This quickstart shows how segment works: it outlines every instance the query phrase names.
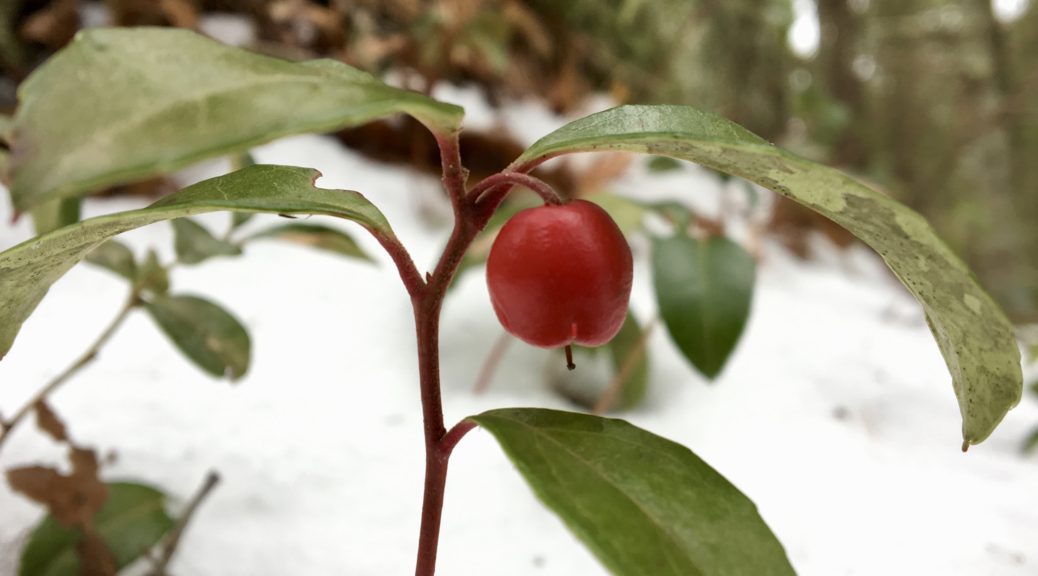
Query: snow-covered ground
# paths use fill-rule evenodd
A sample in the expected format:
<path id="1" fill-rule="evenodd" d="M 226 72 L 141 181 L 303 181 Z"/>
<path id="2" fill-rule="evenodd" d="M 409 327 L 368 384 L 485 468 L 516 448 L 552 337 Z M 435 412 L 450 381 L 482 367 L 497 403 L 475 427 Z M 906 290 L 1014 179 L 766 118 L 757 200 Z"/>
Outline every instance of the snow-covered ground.
<path id="1" fill-rule="evenodd" d="M 344 224 L 380 262 L 377 267 L 275 242 L 256 243 L 245 256 L 175 270 L 174 292 L 203 294 L 225 304 L 246 322 L 253 336 L 254 358 L 250 374 L 237 385 L 211 379 L 185 362 L 143 314 L 135 314 L 95 362 L 52 399 L 77 441 L 118 453 L 103 477 L 153 482 L 184 501 L 213 468 L 224 480 L 195 518 L 172 568 L 176 574 L 205 576 L 386 575 L 412 572 L 421 500 L 423 456 L 414 341 L 409 303 L 388 258 L 355 226 Z M 689 369 L 660 329 L 652 335 L 651 393 L 645 405 L 621 417 L 692 448 L 755 500 L 802 575 L 912 575 L 973 576 L 1038 574 L 1038 458 L 1022 459 L 1017 446 L 1038 417 L 1038 405 L 1028 397 L 986 443 L 960 453 L 960 420 L 947 371 L 917 306 L 870 253 L 858 247 L 840 256 L 819 240 L 820 259 L 800 262 L 772 242 L 765 242 L 752 318 L 737 352 L 722 377 L 710 385 Z M 477 430 L 464 439 L 452 457 L 439 564 L 444 575 L 593 575 L 605 572 L 551 513 L 541 507 L 489 435 Z M 444 314 L 442 344 L 445 411 L 449 423 L 490 408 L 516 406 L 570 407 L 544 385 L 545 352 L 518 344 L 511 346 L 488 393 L 477 397 L 469 391 L 484 358 L 499 333 L 480 272 L 472 272 L 449 298 Z M 125 295 L 120 282 L 98 269 L 79 265 L 53 287 L 0 367 L 0 413 L 9 414 L 82 350 L 114 313 Z M 319 185 L 360 190 L 384 211 L 420 266 L 431 267 L 448 232 L 441 217 L 449 214 L 434 178 L 370 162 L 325 137 L 290 138 L 256 150 L 259 161 L 317 167 L 325 174 Z M 717 181 L 695 168 L 654 176 L 638 165 L 611 187 L 620 193 L 716 200 Z M 19 549 L 42 510 L 0 486 L 0 576 L 14 575 Z M 61 460 L 61 451 L 26 424 L 0 454 L 0 467 Z M 560 123 L 533 104 L 508 106 L 503 122 L 528 141 Z M 643 319 L 652 315 L 653 305 L 644 245 L 636 244 L 636 280 L 632 304 Z M 139 252 L 156 245 L 170 258 L 170 227 L 159 224 L 123 236 Z M 468 106 L 471 125 L 493 126 L 493 117 L 471 92 L 441 93 Z M 26 222 L 0 230 L 0 247 L 7 248 L 30 234 Z M 89 202 L 90 215 L 137 207 L 130 199 Z M 187 180 L 210 176 L 223 167 L 214 164 L 185 174 Z M 226 215 L 210 215 L 201 221 L 222 230 Z M 0 221 L 10 220 L 5 202 Z"/>

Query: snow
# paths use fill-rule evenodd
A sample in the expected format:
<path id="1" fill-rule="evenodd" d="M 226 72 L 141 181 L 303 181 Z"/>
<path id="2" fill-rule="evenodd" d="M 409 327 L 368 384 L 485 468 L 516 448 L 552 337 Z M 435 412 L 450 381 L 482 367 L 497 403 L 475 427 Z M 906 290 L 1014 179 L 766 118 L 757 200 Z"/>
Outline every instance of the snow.
<path id="1" fill-rule="evenodd" d="M 139 479 L 165 488 L 181 506 L 213 468 L 224 480 L 196 515 L 172 568 L 178 575 L 406 574 L 412 571 L 420 510 L 423 460 L 413 328 L 409 304 L 390 261 L 358 227 L 342 223 L 380 263 L 375 266 L 275 242 L 256 243 L 243 256 L 174 270 L 174 292 L 200 294 L 225 304 L 250 327 L 255 358 L 248 377 L 236 385 L 211 379 L 184 361 L 143 314 L 135 313 L 94 364 L 54 395 L 52 403 L 78 441 L 118 455 L 104 470 L 105 479 Z M 946 369 L 916 304 L 870 253 L 860 247 L 842 255 L 818 239 L 821 257 L 805 263 L 765 241 L 751 320 L 734 358 L 718 381 L 708 384 L 688 367 L 660 329 L 652 335 L 651 391 L 646 404 L 621 417 L 692 448 L 754 499 L 802 575 L 1038 575 L 1038 460 L 1021 458 L 1018 445 L 1038 419 L 1038 405 L 1028 397 L 986 443 L 960 453 L 960 419 Z M 547 575 L 604 574 L 594 558 L 537 501 L 489 435 L 477 429 L 462 441 L 452 458 L 438 565 L 442 574 Z M 479 270 L 466 276 L 444 306 L 442 362 L 447 423 L 496 407 L 533 406 L 572 409 L 544 384 L 545 365 L 558 358 L 517 343 L 510 347 L 487 394 L 469 392 L 484 357 L 500 334 Z M 324 174 L 319 185 L 360 190 L 383 210 L 421 268 L 431 268 L 447 235 L 445 201 L 435 178 L 363 159 L 328 138 L 304 135 L 257 148 L 258 161 L 318 167 Z M 125 287 L 110 275 L 86 265 L 76 267 L 53 287 L 0 367 L 0 413 L 10 414 L 86 347 L 123 301 Z M 611 188 L 621 194 L 692 199 L 706 211 L 717 209 L 718 181 L 696 167 L 656 176 L 638 164 Z M 42 511 L 2 486 L 0 490 L 0 575 L 13 575 L 20 546 Z M 528 141 L 562 122 L 529 102 L 512 105 L 495 121 L 473 93 L 455 89 L 440 95 L 465 104 L 485 127 L 501 122 Z M 61 451 L 30 425 L 20 426 L 0 457 L 2 467 L 62 460 Z M 644 320 L 654 313 L 645 242 L 636 242 L 636 278 L 632 306 Z M 140 254 L 153 245 L 169 260 L 171 227 L 160 223 L 122 236 Z M 92 216 L 140 206 L 139 200 L 91 200 L 86 209 Z M 0 230 L 0 246 L 8 247 L 30 235 L 26 222 Z M 185 182 L 217 174 L 227 166 L 216 162 L 180 175 Z M 199 221 L 222 231 L 228 216 L 210 214 Z M 249 226 L 278 220 L 265 216 Z"/>

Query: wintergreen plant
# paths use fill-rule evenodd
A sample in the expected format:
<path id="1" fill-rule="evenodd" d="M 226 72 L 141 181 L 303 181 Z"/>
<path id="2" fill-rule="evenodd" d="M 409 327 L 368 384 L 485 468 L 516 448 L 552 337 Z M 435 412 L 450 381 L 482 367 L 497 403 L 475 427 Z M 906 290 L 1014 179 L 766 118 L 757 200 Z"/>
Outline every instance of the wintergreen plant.
<path id="1" fill-rule="evenodd" d="M 874 249 L 920 303 L 947 364 L 962 414 L 962 449 L 986 439 L 1022 394 L 1022 374 L 1012 326 L 966 268 L 918 214 L 840 172 L 790 154 L 717 115 L 682 106 L 623 106 L 579 119 L 537 141 L 503 171 L 469 185 L 457 144 L 464 110 L 390 85 L 333 60 L 291 63 L 227 47 L 189 32 L 165 29 L 99 29 L 82 32 L 72 44 L 38 69 L 21 87 L 17 112 L 1 129 L 11 154 L 5 158 L 11 199 L 17 212 L 31 212 L 45 233 L 0 253 L 0 358 L 9 352 L 21 327 L 55 281 L 84 258 L 130 280 L 131 294 L 122 313 L 144 307 L 187 356 L 209 373 L 237 378 L 248 368 L 248 337 L 243 326 L 214 304 L 193 296 L 170 294 L 164 266 L 153 257 L 139 263 L 111 237 L 164 219 L 176 222 L 178 260 L 185 264 L 241 251 L 232 230 L 221 239 L 185 217 L 211 212 L 331 215 L 357 224 L 384 248 L 395 265 L 414 310 L 426 460 L 425 492 L 415 574 L 433 575 L 449 456 L 468 431 L 479 425 L 493 435 L 536 494 L 613 573 L 664 575 L 793 574 L 785 552 L 750 500 L 687 448 L 617 419 L 535 408 L 503 408 L 471 416 L 447 428 L 441 406 L 438 341 L 441 305 L 469 247 L 515 185 L 554 193 L 530 172 L 552 158 L 576 152 L 627 151 L 687 160 L 759 184 L 831 218 Z M 453 230 L 433 271 L 419 270 L 381 212 L 359 192 L 315 188 L 316 169 L 255 164 L 185 188 L 145 208 L 76 221 L 78 198 L 102 187 L 169 172 L 206 158 L 244 154 L 252 146 L 291 134 L 336 130 L 398 113 L 411 114 L 432 132 L 440 146 L 443 185 L 454 212 Z M 739 336 L 749 308 L 754 263 L 727 239 L 693 239 L 678 225 L 673 237 L 655 239 L 652 254 L 661 319 L 680 349 L 706 376 L 718 373 Z M 72 527 L 66 543 L 75 550 L 76 530 L 107 545 L 118 568 L 134 559 L 118 532 L 101 529 L 109 512 L 93 510 L 70 521 L 47 519 Z M 346 253 L 357 249 L 351 238 L 302 224 L 292 224 L 260 234 L 286 238 L 301 235 Z M 131 552 L 142 555 L 173 523 L 160 521 L 158 530 L 137 531 Z M 27 571 L 22 574 L 52 574 L 44 555 Z M 90 559 L 65 551 L 65 571 Z M 35 535 L 25 552 L 39 550 Z M 4 421 L 5 434 L 18 421 Z"/>

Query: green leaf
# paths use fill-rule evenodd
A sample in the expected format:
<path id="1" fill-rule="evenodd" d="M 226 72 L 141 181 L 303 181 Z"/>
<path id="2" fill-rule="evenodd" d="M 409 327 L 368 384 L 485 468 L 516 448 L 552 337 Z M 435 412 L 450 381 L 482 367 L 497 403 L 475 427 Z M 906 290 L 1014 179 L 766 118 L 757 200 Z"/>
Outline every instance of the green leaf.
<path id="1" fill-rule="evenodd" d="M 330 227 L 316 224 L 300 223 L 291 223 L 265 229 L 247 237 L 244 241 L 248 242 L 259 239 L 275 239 L 303 245 L 349 257 L 356 258 L 373 262 L 372 258 L 364 252 L 352 237 L 343 231 Z"/>
<path id="2" fill-rule="evenodd" d="M 619 420 L 543 409 L 506 409 L 491 411 L 469 418 L 493 434 L 541 501 L 558 515 L 612 573 L 625 576 L 762 576 L 794 574 L 781 545 L 759 515 L 753 502 L 687 448 Z"/>
<path id="3" fill-rule="evenodd" d="M 146 291 L 156 294 L 163 294 L 169 291 L 170 283 L 168 269 L 162 265 L 157 254 L 154 249 L 150 249 L 138 269 L 136 281 L 136 286 L 139 290 Z"/>
<path id="4" fill-rule="evenodd" d="M 1022 454 L 1028 455 L 1034 452 L 1038 447 L 1038 427 L 1032 429 L 1026 438 L 1021 448 Z"/>
<path id="5" fill-rule="evenodd" d="M 678 161 L 668 156 L 652 156 L 647 163 L 648 170 L 651 172 L 658 173 L 669 172 L 679 170 L 682 168 L 682 164 Z"/>
<path id="6" fill-rule="evenodd" d="M 64 226 L 78 222 L 80 218 L 80 200 L 76 198 L 64 198 L 46 202 L 33 207 L 30 212 L 33 220 L 35 230 L 37 234 L 43 234 L 57 229 Z"/>
<path id="7" fill-rule="evenodd" d="M 239 170 L 256 165 L 257 163 L 250 152 L 245 152 L 231 157 L 231 162 L 232 170 Z M 233 212 L 231 220 L 231 231 L 236 230 L 252 219 L 255 214 L 243 212 Z"/>
<path id="8" fill-rule="evenodd" d="M 168 172 L 206 158 L 244 152 L 261 143 L 292 134 L 333 131 L 397 113 L 410 113 L 438 134 L 458 130 L 463 110 L 417 93 L 390 87 L 372 76 L 333 60 L 293 63 L 228 47 L 187 30 L 148 28 L 109 28 L 82 30 L 73 42 L 35 71 L 20 87 L 13 135 L 12 196 L 16 209 L 22 211 L 51 199 L 81 195 L 103 187 Z"/>
<path id="9" fill-rule="evenodd" d="M 716 115 L 681 106 L 622 106 L 572 122 L 535 143 L 511 167 L 526 172 L 549 158 L 571 152 L 618 150 L 672 156 L 750 180 L 819 212 L 850 231 L 875 250 L 923 306 L 932 331 L 949 367 L 963 419 L 963 436 L 967 444 L 975 444 L 986 439 L 1010 409 L 1018 403 L 1022 393 L 1022 377 L 1019 353 L 1011 325 L 1002 311 L 976 281 L 963 262 L 938 238 L 927 222 L 915 212 L 838 171 L 804 159 L 776 147 L 739 126 Z"/>
<path id="10" fill-rule="evenodd" d="M 114 273 L 128 280 L 133 281 L 137 280 L 137 269 L 133 253 L 126 245 L 115 240 L 108 240 L 87 254 L 85 261 Z"/>
<path id="11" fill-rule="evenodd" d="M 673 237 L 653 240 L 652 270 L 659 311 L 671 337 L 685 357 L 706 377 L 713 379 L 720 373 L 739 340 L 749 316 L 755 279 L 755 261 L 741 246 L 724 237 L 715 236 L 700 240 L 680 233 Z"/>
<path id="12" fill-rule="evenodd" d="M 201 182 L 164 198 L 147 208 L 93 218 L 33 239 L 0 253 L 0 359 L 9 350 L 21 326 L 45 295 L 48 288 L 96 246 L 117 234 L 155 222 L 220 210 L 296 214 L 322 214 L 340 217 L 357 222 L 380 238 L 394 238 L 393 233 L 383 215 L 359 193 L 317 188 L 312 184 L 320 173 L 311 169 L 266 165 L 260 165 Z"/>
<path id="13" fill-rule="evenodd" d="M 616 376 L 624 378 L 621 391 L 613 408 L 625 410 L 634 408 L 643 401 L 647 392 L 649 369 L 648 351 L 644 341 L 647 336 L 634 315 L 629 311 L 624 323 L 618 334 L 607 344 Z"/>
<path id="14" fill-rule="evenodd" d="M 216 238 L 205 228 L 193 220 L 186 218 L 181 218 L 170 221 L 174 231 L 174 245 L 178 261 L 185 264 L 196 264 L 216 256 L 236 256 L 241 254 L 241 250 L 235 245 L 229 242 Z"/>
<path id="15" fill-rule="evenodd" d="M 165 495 L 157 489 L 142 484 L 124 483 L 109 483 L 109 499 L 95 517 L 94 524 L 100 536 L 113 554 L 117 567 L 121 569 L 136 560 L 156 544 L 173 527 L 174 521 L 165 511 Z M 75 546 L 81 537 L 79 529 L 63 527 L 49 515 L 34 530 L 21 556 L 19 576 L 78 576 L 80 572 Z"/>
<path id="16" fill-rule="evenodd" d="M 253 218 L 254 214 L 250 213 L 238 212 L 234 212 L 232 215 L 231 229 L 236 230 L 245 224 Z"/>
<path id="17" fill-rule="evenodd" d="M 247 331 L 237 319 L 216 303 L 194 296 L 173 296 L 159 295 L 145 304 L 147 310 L 158 325 L 184 355 L 207 373 L 217 377 L 225 377 L 236 381 L 247 372 L 250 359 L 251 343 Z"/>

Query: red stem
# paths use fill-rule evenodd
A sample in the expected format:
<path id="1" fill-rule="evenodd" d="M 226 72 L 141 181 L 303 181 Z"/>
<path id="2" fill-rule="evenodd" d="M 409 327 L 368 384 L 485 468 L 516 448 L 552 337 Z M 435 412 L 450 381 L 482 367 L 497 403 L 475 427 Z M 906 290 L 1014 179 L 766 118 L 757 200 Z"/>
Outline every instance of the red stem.
<path id="1" fill-rule="evenodd" d="M 444 435 L 439 444 L 439 450 L 444 457 L 449 457 L 453 449 L 457 444 L 466 434 L 477 426 L 475 422 L 466 419 L 459 422 Z"/>
<path id="2" fill-rule="evenodd" d="M 410 292 L 415 316 L 426 453 L 426 466 L 423 505 L 415 576 L 434 576 L 449 456 L 455 444 L 475 425 L 464 420 L 448 433 L 444 427 L 440 385 L 438 340 L 439 332 L 439 320 L 443 299 L 464 254 L 478 233 L 476 209 L 465 194 L 466 172 L 461 164 L 457 134 L 436 137 L 440 146 L 444 185 L 454 208 L 455 224 L 443 253 L 434 271 L 420 289 Z M 405 278 L 411 274 L 401 269 L 401 276 Z"/>
<path id="3" fill-rule="evenodd" d="M 545 203 L 558 205 L 562 203 L 561 199 L 552 187 L 541 179 L 523 173 L 506 171 L 489 176 L 477 184 L 469 193 L 469 197 L 474 199 L 477 204 L 486 196 L 491 195 L 496 187 L 507 184 L 524 186 L 541 196 Z"/>
<path id="4" fill-rule="evenodd" d="M 478 222 L 481 228 L 485 225 L 515 184 L 511 182 L 494 182 L 488 187 L 484 183 L 491 178 L 486 179 L 474 188 L 486 188 L 478 193 L 480 200 L 479 205 Z M 548 155 L 520 163 L 518 160 L 507 167 L 501 173 L 513 175 L 518 174 L 525 175 L 544 162 L 554 157 L 556 155 Z"/>
<path id="5" fill-rule="evenodd" d="M 384 248 L 396 265 L 403 283 L 412 300 L 419 295 L 425 283 L 408 252 L 401 242 L 394 235 L 385 235 L 381 231 L 371 230 L 374 236 Z"/>

